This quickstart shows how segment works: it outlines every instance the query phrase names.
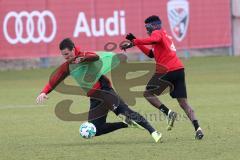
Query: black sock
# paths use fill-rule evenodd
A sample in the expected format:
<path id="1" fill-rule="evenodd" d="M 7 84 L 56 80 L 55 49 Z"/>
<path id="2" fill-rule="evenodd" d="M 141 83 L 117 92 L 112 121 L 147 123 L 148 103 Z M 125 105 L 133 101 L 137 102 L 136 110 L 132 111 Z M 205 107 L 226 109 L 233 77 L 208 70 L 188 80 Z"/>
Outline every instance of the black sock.
<path id="1" fill-rule="evenodd" d="M 199 127 L 200 127 L 198 123 L 198 120 L 193 120 L 192 123 L 195 129 L 196 132 Z"/>
<path id="2" fill-rule="evenodd" d="M 134 121 L 144 128 L 149 131 L 150 134 L 154 132 L 155 130 L 149 123 L 145 118 L 138 113 L 134 111 L 133 112 L 130 108 L 126 108 L 121 114 L 125 115 L 125 116 Z"/>
<path id="3" fill-rule="evenodd" d="M 102 125 L 98 127 L 97 126 L 97 131 L 96 136 L 99 136 L 103 134 L 108 134 L 106 133 L 112 132 L 119 129 L 123 128 L 127 128 L 128 126 L 128 125 L 122 122 L 118 122 L 114 123 L 105 123 Z"/>
<path id="4" fill-rule="evenodd" d="M 165 114 L 166 115 L 168 115 L 169 109 L 163 104 L 161 104 L 159 108 L 159 110 Z"/>

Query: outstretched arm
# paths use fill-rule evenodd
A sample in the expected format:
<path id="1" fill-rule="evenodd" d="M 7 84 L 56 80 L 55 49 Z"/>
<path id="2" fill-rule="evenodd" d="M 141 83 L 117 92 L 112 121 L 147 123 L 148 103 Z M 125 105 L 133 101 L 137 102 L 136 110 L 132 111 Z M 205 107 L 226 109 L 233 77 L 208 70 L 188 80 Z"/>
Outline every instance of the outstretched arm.
<path id="1" fill-rule="evenodd" d="M 62 81 L 69 75 L 69 67 L 68 69 L 69 64 L 70 63 L 66 62 L 62 64 L 50 77 L 49 81 L 45 86 L 41 92 L 36 99 L 37 104 L 42 103 L 48 98 L 47 95 L 49 93 Z"/>
<path id="2" fill-rule="evenodd" d="M 99 56 L 95 53 L 91 52 L 81 52 L 81 54 L 77 56 L 74 62 L 75 64 L 83 62 L 91 62 L 99 60 Z"/>
<path id="3" fill-rule="evenodd" d="M 133 40 L 133 44 L 136 45 L 152 45 L 160 42 L 161 40 L 161 36 L 158 36 L 160 35 L 155 32 L 152 32 L 151 36 L 147 38 L 141 39 L 138 38 L 134 39 Z"/>
<path id="4" fill-rule="evenodd" d="M 99 56 L 95 53 L 91 52 L 85 52 L 85 61 L 83 62 L 91 62 L 99 60 Z"/>
<path id="5" fill-rule="evenodd" d="M 146 55 L 151 58 L 155 57 L 154 56 L 153 51 L 150 49 L 144 46 L 145 45 L 150 45 L 160 42 L 161 38 L 161 36 L 158 36 L 160 35 L 153 32 L 149 38 L 141 39 L 136 38 L 132 33 L 128 33 L 126 36 L 126 39 L 130 41 L 131 41 L 130 45 L 127 45 L 127 42 L 126 45 L 123 45 L 119 47 L 123 50 L 127 50 L 125 49 L 130 48 L 135 45 Z"/>

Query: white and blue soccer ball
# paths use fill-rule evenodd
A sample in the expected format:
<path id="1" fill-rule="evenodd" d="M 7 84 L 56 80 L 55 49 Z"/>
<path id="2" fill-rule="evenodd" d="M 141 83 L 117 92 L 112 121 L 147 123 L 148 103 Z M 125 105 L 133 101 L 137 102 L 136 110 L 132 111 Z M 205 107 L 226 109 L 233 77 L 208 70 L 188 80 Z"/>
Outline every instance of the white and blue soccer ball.
<path id="1" fill-rule="evenodd" d="M 81 125 L 79 129 L 80 136 L 84 138 L 89 139 L 95 136 L 96 134 L 96 129 L 95 125 L 89 122 L 85 122 L 82 124 Z"/>

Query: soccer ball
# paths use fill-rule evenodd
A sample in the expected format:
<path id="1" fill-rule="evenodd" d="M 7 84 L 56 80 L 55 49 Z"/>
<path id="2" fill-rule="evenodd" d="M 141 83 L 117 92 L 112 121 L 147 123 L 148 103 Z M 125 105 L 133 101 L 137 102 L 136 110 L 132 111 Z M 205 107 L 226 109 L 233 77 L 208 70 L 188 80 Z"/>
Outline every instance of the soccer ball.
<path id="1" fill-rule="evenodd" d="M 80 136 L 84 138 L 89 139 L 95 136 L 96 132 L 96 128 L 95 125 L 89 122 L 85 122 L 82 124 L 81 125 L 79 129 Z"/>

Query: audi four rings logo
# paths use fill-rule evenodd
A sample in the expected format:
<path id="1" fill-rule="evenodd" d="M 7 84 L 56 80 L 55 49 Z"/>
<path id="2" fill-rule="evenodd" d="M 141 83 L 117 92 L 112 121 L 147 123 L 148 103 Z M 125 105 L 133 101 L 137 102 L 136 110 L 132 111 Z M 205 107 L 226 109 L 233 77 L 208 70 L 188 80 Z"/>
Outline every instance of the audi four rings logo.
<path id="1" fill-rule="evenodd" d="M 54 38 L 56 34 L 57 29 L 56 20 L 52 12 L 46 10 L 41 12 L 37 11 L 28 12 L 26 11 L 19 12 L 19 13 L 11 11 L 5 17 L 3 24 L 3 29 L 4 35 L 7 41 L 12 44 L 15 44 L 19 42 L 25 44 L 30 42 L 37 43 L 41 42 L 42 41 L 46 43 L 47 43 L 51 42 Z M 8 26 L 9 20 L 12 18 L 16 19 L 15 20 L 15 27 L 14 29 L 15 33 L 15 37 L 11 37 L 9 34 L 8 29 L 10 29 Z M 46 21 L 46 17 L 50 18 L 52 25 L 51 35 L 46 35 L 46 26 L 47 28 Z M 24 27 L 26 27 L 25 29 L 27 37 L 23 36 Z M 26 25 L 23 24 L 23 18 L 26 18 Z M 34 18 L 34 17 L 38 17 L 35 25 Z M 38 34 L 34 36 L 34 34 L 35 29 Z M 35 28 L 36 25 L 36 30 Z"/>

